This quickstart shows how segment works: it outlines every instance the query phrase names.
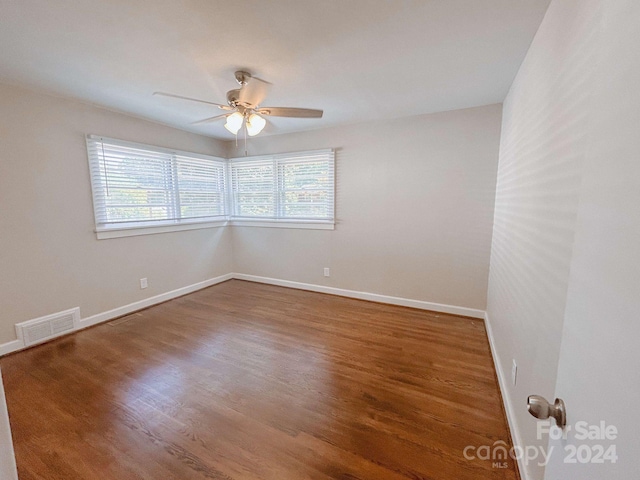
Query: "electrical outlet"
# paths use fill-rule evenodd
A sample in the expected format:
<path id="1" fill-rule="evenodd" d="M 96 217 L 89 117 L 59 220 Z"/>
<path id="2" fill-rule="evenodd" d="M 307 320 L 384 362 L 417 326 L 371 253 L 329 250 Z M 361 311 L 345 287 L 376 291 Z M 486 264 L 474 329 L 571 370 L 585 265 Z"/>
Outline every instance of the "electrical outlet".
<path id="1" fill-rule="evenodd" d="M 324 277 L 330 277 L 330 268 L 326 267 L 324 269 Z"/>
<path id="2" fill-rule="evenodd" d="M 517 364 L 514 358 L 512 361 L 512 372 L 511 370 L 512 382 L 513 386 L 516 386 L 517 382 Z"/>
<path id="3" fill-rule="evenodd" d="M 148 286 L 148 281 L 146 277 L 140 279 L 140 288 L 142 289 L 146 289 Z"/>

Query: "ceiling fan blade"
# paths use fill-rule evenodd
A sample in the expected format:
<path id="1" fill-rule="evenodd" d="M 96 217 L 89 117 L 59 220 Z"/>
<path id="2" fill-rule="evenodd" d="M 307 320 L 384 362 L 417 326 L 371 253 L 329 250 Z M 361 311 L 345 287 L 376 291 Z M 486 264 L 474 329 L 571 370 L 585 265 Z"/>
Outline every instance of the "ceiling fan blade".
<path id="1" fill-rule="evenodd" d="M 152 94 L 155 95 L 162 96 L 186 100 L 195 102 L 207 104 L 216 106 L 221 109 L 228 110 L 233 109 L 230 106 L 217 103 L 183 96 L 164 92 L 157 91 Z"/>
<path id="2" fill-rule="evenodd" d="M 251 77 L 246 84 L 241 87 L 239 94 L 239 103 L 240 103 L 246 106 L 255 107 L 259 105 L 265 98 L 272 84 L 256 77 Z"/>
<path id="3" fill-rule="evenodd" d="M 194 122 L 191 123 L 191 125 L 198 125 L 213 122 L 222 118 L 225 118 L 232 114 L 228 113 L 224 114 L 218 115 L 201 120 Z"/>
<path id="4" fill-rule="evenodd" d="M 313 109 L 299 108 L 277 107 L 265 107 L 257 110 L 257 113 L 272 116 L 284 117 L 307 118 L 321 118 L 323 115 L 323 110 Z"/>

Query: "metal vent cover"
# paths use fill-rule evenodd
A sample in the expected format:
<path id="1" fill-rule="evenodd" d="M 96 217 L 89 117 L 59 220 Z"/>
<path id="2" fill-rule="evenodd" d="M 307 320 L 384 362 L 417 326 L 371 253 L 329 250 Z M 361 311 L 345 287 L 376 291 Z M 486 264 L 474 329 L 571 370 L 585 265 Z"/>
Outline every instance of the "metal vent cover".
<path id="1" fill-rule="evenodd" d="M 80 311 L 78 307 L 72 309 L 16 324 L 16 332 L 19 340 L 23 342 L 25 346 L 31 346 L 73 331 L 78 327 L 80 319 Z"/>

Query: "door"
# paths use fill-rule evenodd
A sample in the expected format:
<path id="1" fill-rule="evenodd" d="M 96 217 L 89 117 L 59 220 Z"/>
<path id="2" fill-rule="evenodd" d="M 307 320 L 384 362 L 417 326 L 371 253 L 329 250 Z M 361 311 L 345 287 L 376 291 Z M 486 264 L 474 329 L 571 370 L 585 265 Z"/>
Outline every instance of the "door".
<path id="1" fill-rule="evenodd" d="M 566 402 L 569 429 L 565 439 L 551 439 L 548 447 L 553 449 L 545 475 L 546 480 L 627 480 L 640 478 L 640 121 L 640 3 L 635 0 L 603 0 L 603 14 L 600 35 L 601 54 L 598 83 L 593 101 L 589 143 L 586 156 L 557 377 L 556 395 Z"/>
<path id="2" fill-rule="evenodd" d="M 5 480 L 17 480 L 16 466 L 7 410 L 1 373 L 0 376 L 0 479 Z"/>

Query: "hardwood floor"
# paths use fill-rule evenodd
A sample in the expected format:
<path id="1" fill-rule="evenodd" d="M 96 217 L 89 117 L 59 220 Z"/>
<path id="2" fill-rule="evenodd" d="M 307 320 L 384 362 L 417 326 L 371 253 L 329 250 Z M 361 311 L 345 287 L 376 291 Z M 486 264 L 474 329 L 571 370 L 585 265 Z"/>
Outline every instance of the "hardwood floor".
<path id="1" fill-rule="evenodd" d="M 485 332 L 483 321 L 241 281 L 232 280 L 17 354 L 1 359 L 20 479 L 150 479 L 263 479 L 286 480 L 317 479 L 367 480 L 436 479 L 517 479 L 514 462 L 509 458 L 508 468 L 493 468 L 491 460 L 465 460 L 463 453 L 465 446 L 491 446 L 497 441 L 510 442 Z"/>

